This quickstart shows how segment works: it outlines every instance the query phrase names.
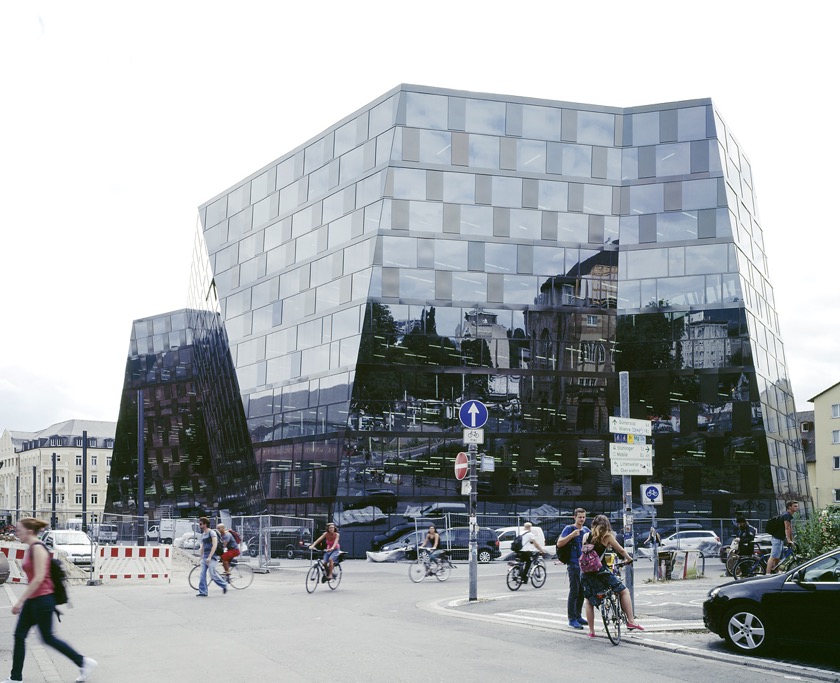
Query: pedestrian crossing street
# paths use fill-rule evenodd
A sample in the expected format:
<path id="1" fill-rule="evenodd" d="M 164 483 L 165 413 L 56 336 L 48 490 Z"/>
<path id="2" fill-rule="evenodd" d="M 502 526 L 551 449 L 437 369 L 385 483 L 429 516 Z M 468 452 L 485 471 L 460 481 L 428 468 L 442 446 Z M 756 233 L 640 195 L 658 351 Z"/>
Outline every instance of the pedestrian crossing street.
<path id="1" fill-rule="evenodd" d="M 568 620 L 564 614 L 534 609 L 519 609 L 510 611 L 495 612 L 492 616 L 501 622 L 525 624 L 542 627 L 553 630 L 573 631 L 568 625 Z M 644 634 L 673 631 L 704 630 L 705 628 L 702 620 L 675 620 L 659 617 L 644 617 L 640 615 L 639 620 L 645 629 Z M 603 624 L 601 622 L 599 612 L 595 614 L 595 632 L 604 634 Z M 626 634 L 632 636 L 641 635 L 637 632 L 629 632 L 623 631 L 622 636 Z"/>

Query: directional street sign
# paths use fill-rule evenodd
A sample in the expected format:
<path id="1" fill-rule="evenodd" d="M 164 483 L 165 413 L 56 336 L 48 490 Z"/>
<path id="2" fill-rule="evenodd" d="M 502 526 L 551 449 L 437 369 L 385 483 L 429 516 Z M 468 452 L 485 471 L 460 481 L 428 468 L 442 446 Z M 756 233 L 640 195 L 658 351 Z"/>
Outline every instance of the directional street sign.
<path id="1" fill-rule="evenodd" d="M 611 460 L 611 474 L 614 476 L 650 476 L 653 472 L 652 461 L 648 459 L 617 458 Z"/>
<path id="2" fill-rule="evenodd" d="M 647 440 L 647 437 L 643 435 L 639 435 L 619 433 L 614 433 L 614 443 L 641 444 L 646 444 Z"/>
<path id="3" fill-rule="evenodd" d="M 456 457 L 454 468 L 456 479 L 460 480 L 464 480 L 468 473 L 469 460 L 467 454 L 463 452 L 459 452 Z"/>
<path id="4" fill-rule="evenodd" d="M 480 472 L 495 472 L 495 459 L 490 455 L 481 455 L 480 464 Z"/>
<path id="5" fill-rule="evenodd" d="M 624 444 L 618 443 L 609 443 L 609 454 L 611 458 L 623 458 L 650 459 L 653 454 L 652 445 L 646 445 Z"/>
<path id="6" fill-rule="evenodd" d="M 652 436 L 651 422 L 648 420 L 643 420 L 628 418 L 609 416 L 609 431 L 615 433 L 634 434 Z"/>
<path id="7" fill-rule="evenodd" d="M 459 418 L 464 427 L 471 429 L 482 428 L 488 419 L 488 412 L 487 408 L 482 402 L 474 400 L 470 400 L 463 403 L 459 410 Z"/>
<path id="8" fill-rule="evenodd" d="M 484 429 L 463 429 L 463 444 L 468 445 L 473 444 L 480 445 L 484 444 Z"/>

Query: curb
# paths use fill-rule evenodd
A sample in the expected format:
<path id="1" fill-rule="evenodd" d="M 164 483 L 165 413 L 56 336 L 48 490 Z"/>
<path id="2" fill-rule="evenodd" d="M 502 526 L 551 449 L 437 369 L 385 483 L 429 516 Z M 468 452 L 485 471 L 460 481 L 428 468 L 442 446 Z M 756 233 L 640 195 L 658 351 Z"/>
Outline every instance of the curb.
<path id="1" fill-rule="evenodd" d="M 837 672 L 785 662 L 779 662 L 747 656 L 725 655 L 715 652 L 658 640 L 633 639 L 622 640 L 622 643 L 697 658 L 708 659 L 727 664 L 743 666 L 753 669 L 776 673 L 783 671 L 790 674 L 792 679 L 797 675 L 808 676 L 810 680 L 840 683 L 840 676 Z M 418 608 L 432 613 L 464 619 L 533 630 L 548 631 L 571 637 L 585 637 L 580 633 L 546 628 L 537 624 L 498 620 L 487 614 L 470 614 L 459 611 L 455 608 L 467 604 L 463 599 L 447 598 L 428 602 L 416 603 Z M 678 632 L 684 629 L 675 629 L 670 632 Z M 482 602 L 487 602 L 496 600 L 491 598 Z M 668 631 L 659 631 L 656 633 L 668 633 Z M 697 630 L 693 628 L 685 630 Z"/>

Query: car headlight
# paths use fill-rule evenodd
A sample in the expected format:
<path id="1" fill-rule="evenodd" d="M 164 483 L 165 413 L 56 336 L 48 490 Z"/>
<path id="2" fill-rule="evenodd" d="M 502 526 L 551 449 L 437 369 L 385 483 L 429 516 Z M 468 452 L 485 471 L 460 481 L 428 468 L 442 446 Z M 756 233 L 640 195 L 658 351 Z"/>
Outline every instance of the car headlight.
<path id="1" fill-rule="evenodd" d="M 721 589 L 721 587 L 716 587 L 712 589 L 708 592 L 708 597 L 713 599 L 714 598 L 718 595 Z"/>

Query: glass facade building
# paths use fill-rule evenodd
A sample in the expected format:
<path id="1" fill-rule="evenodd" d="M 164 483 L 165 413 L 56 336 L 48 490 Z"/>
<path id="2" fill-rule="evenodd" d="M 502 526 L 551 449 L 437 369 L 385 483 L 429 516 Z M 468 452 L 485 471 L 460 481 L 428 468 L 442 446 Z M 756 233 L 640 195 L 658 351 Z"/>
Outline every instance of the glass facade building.
<path id="1" fill-rule="evenodd" d="M 665 513 L 690 513 L 729 517 L 737 510 L 768 513 L 785 497 L 809 503 L 806 474 L 748 159 L 709 99 L 627 108 L 606 107 L 401 85 L 201 206 L 190 308 L 212 310 L 205 332 L 229 343 L 233 372 L 226 385 L 239 393 L 239 406 L 216 404 L 217 415 L 243 410 L 265 500 L 271 511 L 305 514 L 374 505 L 400 508 L 429 501 L 462 500 L 451 472 L 453 456 L 463 448 L 457 406 L 472 397 L 488 403 L 485 451 L 497 460 L 494 474 L 482 476 L 480 506 L 489 511 L 526 509 L 546 502 L 566 511 L 578 503 L 595 510 L 618 507 L 619 480 L 610 476 L 608 416 L 618 413 L 617 371 L 630 371 L 631 416 L 654 421 L 655 479 L 665 484 Z"/>

